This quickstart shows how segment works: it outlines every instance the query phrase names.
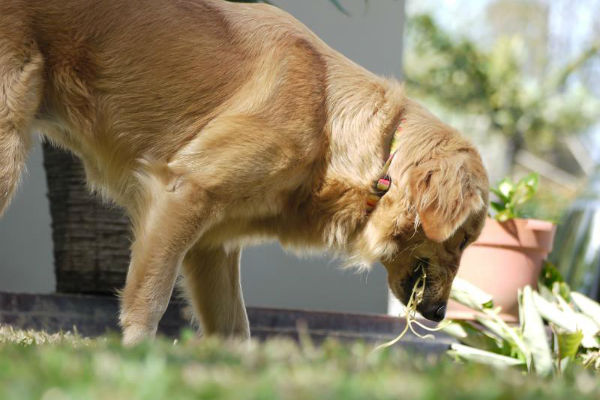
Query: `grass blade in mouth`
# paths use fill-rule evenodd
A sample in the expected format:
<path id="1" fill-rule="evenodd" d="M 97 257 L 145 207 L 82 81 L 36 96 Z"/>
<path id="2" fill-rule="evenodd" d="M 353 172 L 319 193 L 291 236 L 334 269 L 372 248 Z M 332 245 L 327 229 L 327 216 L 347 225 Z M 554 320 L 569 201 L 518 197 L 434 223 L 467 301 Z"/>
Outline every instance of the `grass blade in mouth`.
<path id="1" fill-rule="evenodd" d="M 412 291 L 407 304 L 405 313 L 406 325 L 402 332 L 394 339 L 377 346 L 373 351 L 377 351 L 391 346 L 395 344 L 403 338 L 409 329 L 416 336 L 423 339 L 432 339 L 435 337 L 430 334 L 423 335 L 417 332 L 413 326 L 415 325 L 427 331 L 433 332 L 443 329 L 446 325 L 433 328 L 425 326 L 416 319 L 417 308 L 424 298 L 427 278 L 426 270 L 421 263 L 417 268 L 420 269 L 420 275 L 416 280 L 413 286 Z"/>

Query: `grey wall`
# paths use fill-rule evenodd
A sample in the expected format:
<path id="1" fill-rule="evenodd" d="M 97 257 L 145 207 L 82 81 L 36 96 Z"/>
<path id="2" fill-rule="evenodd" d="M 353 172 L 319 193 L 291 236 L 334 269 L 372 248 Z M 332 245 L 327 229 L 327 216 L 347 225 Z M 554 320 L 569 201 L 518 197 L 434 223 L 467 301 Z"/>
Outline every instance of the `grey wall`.
<path id="1" fill-rule="evenodd" d="M 0 291 L 29 292 L 52 292 L 55 287 L 55 281 L 52 260 L 52 250 L 49 208 L 46 196 L 47 188 L 44 171 L 42 165 L 42 152 L 41 145 L 38 141 L 29 157 L 27 165 L 27 172 L 23 175 L 21 184 L 9 208 L 0 221 Z"/>
<path id="2" fill-rule="evenodd" d="M 303 259 L 284 253 L 276 244 L 246 249 L 243 254 L 242 267 L 244 293 L 247 305 L 302 308 L 357 312 L 387 312 L 387 292 L 385 280 L 385 272 L 381 266 L 376 266 L 368 275 L 340 270 L 338 262 L 323 257 Z M 400 76 L 404 6 L 404 0 L 344 0 L 340 1 L 351 16 L 344 15 L 327 0 L 274 0 L 275 4 L 288 11 L 304 23 L 331 46 L 373 72 L 389 76 Z M 40 145 L 36 145 L 28 163 L 29 174 L 25 178 L 12 206 L 0 222 L 0 291 L 50 292 L 54 290 L 48 204 L 46 197 L 46 185 L 42 166 Z"/>

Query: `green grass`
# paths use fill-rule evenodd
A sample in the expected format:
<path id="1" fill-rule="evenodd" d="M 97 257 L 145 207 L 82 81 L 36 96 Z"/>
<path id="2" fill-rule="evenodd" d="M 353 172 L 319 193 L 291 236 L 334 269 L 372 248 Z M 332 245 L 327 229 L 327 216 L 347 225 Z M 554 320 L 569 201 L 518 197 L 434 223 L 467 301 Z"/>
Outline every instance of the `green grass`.
<path id="1" fill-rule="evenodd" d="M 212 339 L 194 340 L 189 333 L 177 342 L 161 339 L 130 349 L 121 348 L 117 337 L 106 337 L 91 340 L 68 334 L 49 335 L 42 332 L 20 331 L 0 327 L 0 399 L 42 399 L 47 400 L 78 399 L 170 399 L 387 399 L 569 399 L 600 398 L 600 378 L 590 371 L 579 369 L 567 376 L 545 381 L 513 370 L 498 371 L 472 364 L 459 364 L 444 356 L 440 358 L 411 355 L 395 348 L 372 354 L 372 346 L 359 343 L 345 344 L 332 341 L 316 347 L 306 342 L 302 347 L 285 340 L 244 343 L 222 342 Z"/>

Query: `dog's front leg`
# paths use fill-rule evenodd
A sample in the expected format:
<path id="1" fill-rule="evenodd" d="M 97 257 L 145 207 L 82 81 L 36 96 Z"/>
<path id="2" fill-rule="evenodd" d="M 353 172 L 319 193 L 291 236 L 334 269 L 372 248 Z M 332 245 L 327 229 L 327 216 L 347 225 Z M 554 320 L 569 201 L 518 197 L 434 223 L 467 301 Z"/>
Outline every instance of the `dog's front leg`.
<path id="1" fill-rule="evenodd" d="M 145 206 L 145 210 L 135 218 L 134 229 L 135 240 L 132 247 L 131 262 L 129 268 L 125 287 L 122 293 L 120 322 L 123 329 L 123 344 L 128 345 L 135 344 L 145 339 L 154 337 L 159 321 L 167 307 L 181 263 L 187 251 L 210 224 L 210 214 L 214 218 L 214 212 L 210 212 L 208 203 L 198 188 L 194 191 L 183 190 L 177 191 L 170 191 L 157 185 Z"/>
<path id="2" fill-rule="evenodd" d="M 246 339 L 250 336 L 249 326 L 240 283 L 240 253 L 239 249 L 226 250 L 222 248 L 207 249 L 200 245 L 195 245 L 187 254 L 183 263 L 183 271 L 187 293 L 192 302 L 196 314 L 201 323 L 204 335 L 218 335 L 224 337 L 234 337 Z"/>

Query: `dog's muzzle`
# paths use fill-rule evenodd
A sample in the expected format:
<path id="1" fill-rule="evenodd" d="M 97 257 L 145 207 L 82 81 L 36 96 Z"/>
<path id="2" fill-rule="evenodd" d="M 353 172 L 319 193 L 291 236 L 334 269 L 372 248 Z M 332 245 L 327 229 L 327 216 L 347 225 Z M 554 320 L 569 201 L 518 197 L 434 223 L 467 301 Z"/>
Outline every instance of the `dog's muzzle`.
<path id="1" fill-rule="evenodd" d="M 426 293 L 422 303 L 417 306 L 417 311 L 427 319 L 435 322 L 439 322 L 445 318 L 447 303 L 445 302 L 428 302 Z M 407 305 L 416 282 L 421 275 L 422 268 L 426 271 L 429 265 L 429 258 L 418 259 L 412 272 L 402 284 L 404 294 L 403 303 Z M 428 279 L 426 279 L 425 284 L 427 288 Z"/>

